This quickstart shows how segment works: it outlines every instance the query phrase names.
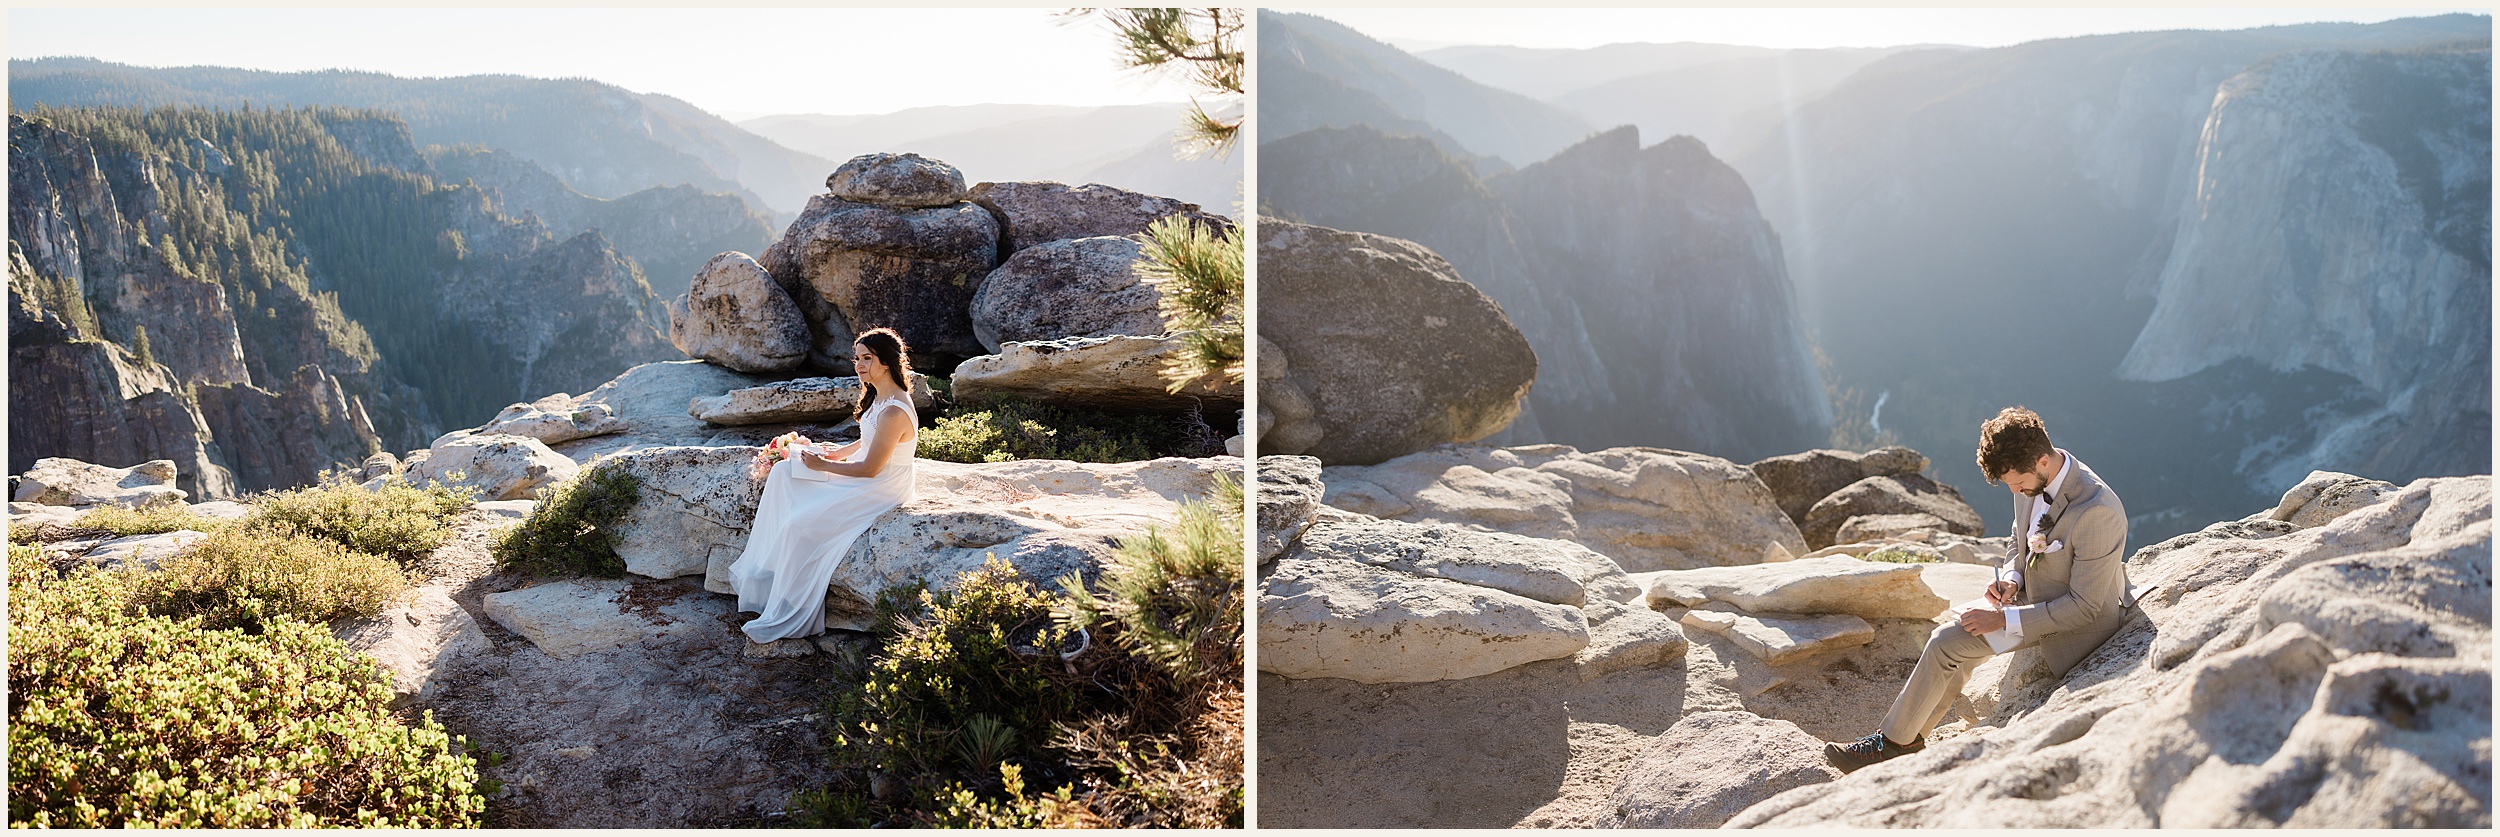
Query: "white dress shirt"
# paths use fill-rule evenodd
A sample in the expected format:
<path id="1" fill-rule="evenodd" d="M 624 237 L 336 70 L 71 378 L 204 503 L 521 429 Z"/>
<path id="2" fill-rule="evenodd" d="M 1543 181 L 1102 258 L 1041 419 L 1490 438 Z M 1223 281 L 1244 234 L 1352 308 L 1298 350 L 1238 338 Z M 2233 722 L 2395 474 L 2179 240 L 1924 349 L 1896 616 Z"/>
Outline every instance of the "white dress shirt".
<path id="1" fill-rule="evenodd" d="M 2027 555 L 2032 537 L 2046 534 L 2041 529 L 2041 523 L 2048 513 L 2049 507 L 2064 479 L 2071 471 L 2074 465 L 2074 456 L 2061 452 L 2063 462 L 2058 472 L 2046 485 L 2030 506 L 2027 525 L 2018 520 L 2016 528 L 2021 533 L 2018 541 Z M 2023 636 L 2019 613 L 2011 608 L 2004 610 L 2007 619 L 2006 632 L 2013 636 Z M 2022 571 L 2020 566 L 2010 569 L 2008 575 L 2010 580 L 2019 585 L 2022 578 Z"/>

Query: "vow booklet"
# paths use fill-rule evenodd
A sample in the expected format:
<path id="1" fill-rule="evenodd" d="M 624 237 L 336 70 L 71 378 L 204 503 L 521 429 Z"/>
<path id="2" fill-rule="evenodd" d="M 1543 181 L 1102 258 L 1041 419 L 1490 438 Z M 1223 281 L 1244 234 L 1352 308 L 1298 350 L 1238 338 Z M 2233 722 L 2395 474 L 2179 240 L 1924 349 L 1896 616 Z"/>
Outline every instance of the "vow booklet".
<path id="1" fill-rule="evenodd" d="M 794 467 L 791 474 L 792 478 L 814 481 L 827 481 L 833 475 L 808 465 L 798 457 L 803 453 L 813 453 L 820 456 L 825 455 L 825 451 L 819 446 L 810 445 L 793 448 L 790 454 Z"/>
<path id="2" fill-rule="evenodd" d="M 2010 650 L 2020 643 L 2021 637 L 2013 635 L 2002 629 L 1980 635 L 1992 647 L 1992 653 L 2001 654 Z M 1957 614 L 1973 610 L 1994 610 L 1999 609 L 1982 598 L 1966 602 L 1956 606 L 1953 611 Z"/>

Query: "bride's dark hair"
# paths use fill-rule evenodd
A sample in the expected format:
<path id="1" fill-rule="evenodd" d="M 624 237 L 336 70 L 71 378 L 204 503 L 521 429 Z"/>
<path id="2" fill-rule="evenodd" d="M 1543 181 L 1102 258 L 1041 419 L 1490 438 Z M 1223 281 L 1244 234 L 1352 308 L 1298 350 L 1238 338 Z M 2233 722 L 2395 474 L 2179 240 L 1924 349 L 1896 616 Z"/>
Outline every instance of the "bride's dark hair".
<path id="1" fill-rule="evenodd" d="M 882 365 L 892 370 L 896 379 L 903 388 L 903 394 L 908 397 L 912 386 L 907 346 L 897 332 L 888 327 L 878 327 L 861 332 L 854 341 L 873 354 Z M 863 375 L 860 379 L 864 391 L 854 410 L 853 420 L 861 419 L 868 408 L 875 404 L 881 396 L 877 384 Z"/>

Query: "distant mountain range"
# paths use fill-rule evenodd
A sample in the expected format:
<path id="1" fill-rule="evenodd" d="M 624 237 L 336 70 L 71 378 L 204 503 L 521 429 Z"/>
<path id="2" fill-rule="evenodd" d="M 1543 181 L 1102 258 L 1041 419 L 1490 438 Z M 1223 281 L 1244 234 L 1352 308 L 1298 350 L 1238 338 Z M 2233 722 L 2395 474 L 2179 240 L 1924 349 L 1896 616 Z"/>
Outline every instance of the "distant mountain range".
<path id="1" fill-rule="evenodd" d="M 1449 150 L 1502 160 L 1502 167 L 1516 167 L 1544 159 L 1595 134 L 1596 126 L 1559 107 L 1485 85 L 1419 59 L 1350 28 L 1313 15 L 1262 11 L 1259 16 L 1260 142 L 1267 142 L 1315 128 L 1369 125 L 1386 131 L 1429 135 Z"/>
<path id="2" fill-rule="evenodd" d="M 739 194 L 781 217 L 793 217 L 838 162 L 782 147 L 681 100 L 657 94 L 640 94 L 588 79 L 543 79 L 503 75 L 421 79 L 348 71 L 282 73 L 214 67 L 144 68 L 80 58 L 11 60 L 8 85 L 14 109 L 40 103 L 63 107 L 192 105 L 217 108 L 327 105 L 387 111 L 406 121 L 417 145 L 477 145 L 510 152 L 541 166 L 587 196 L 611 199 L 652 187 L 685 185 Z"/>

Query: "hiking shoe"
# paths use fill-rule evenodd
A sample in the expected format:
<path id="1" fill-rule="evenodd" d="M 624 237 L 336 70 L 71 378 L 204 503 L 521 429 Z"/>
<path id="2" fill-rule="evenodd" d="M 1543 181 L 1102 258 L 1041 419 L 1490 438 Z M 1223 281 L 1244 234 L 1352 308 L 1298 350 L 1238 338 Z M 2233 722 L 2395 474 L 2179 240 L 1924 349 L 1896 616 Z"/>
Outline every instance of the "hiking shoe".
<path id="1" fill-rule="evenodd" d="M 1876 763 L 1923 750 L 1924 746 L 1923 736 L 1905 744 L 1894 744 L 1880 732 L 1846 743 L 1828 741 L 1825 752 L 1828 760 L 1845 773 Z"/>

